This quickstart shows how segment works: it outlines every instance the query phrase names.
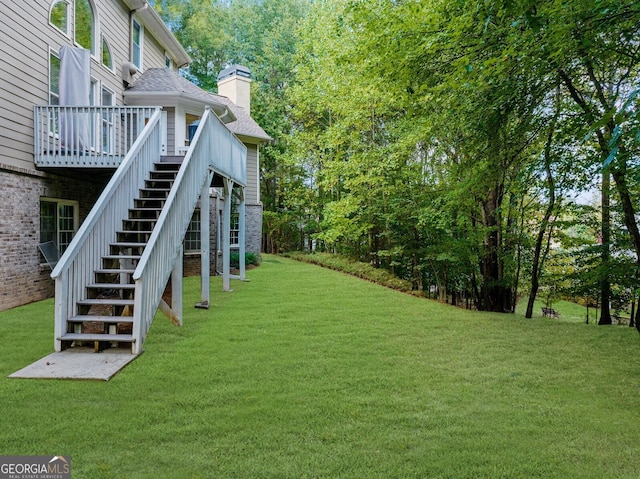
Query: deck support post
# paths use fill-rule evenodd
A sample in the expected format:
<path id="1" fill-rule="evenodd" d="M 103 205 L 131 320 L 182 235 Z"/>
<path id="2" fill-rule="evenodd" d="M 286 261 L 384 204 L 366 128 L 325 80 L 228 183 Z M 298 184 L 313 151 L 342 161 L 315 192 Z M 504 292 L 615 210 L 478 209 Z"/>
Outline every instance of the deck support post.
<path id="1" fill-rule="evenodd" d="M 246 215 L 244 187 L 239 187 L 238 191 L 239 193 L 239 205 L 238 209 L 239 219 L 239 231 L 238 235 L 239 253 L 239 271 L 241 281 L 245 281 L 246 277 L 246 264 L 245 257 L 246 243 L 245 239 Z"/>
<path id="2" fill-rule="evenodd" d="M 231 179 L 225 178 L 223 179 L 224 187 L 224 191 L 223 195 L 224 201 L 223 222 L 222 241 L 223 267 L 223 291 L 228 292 L 232 291 L 230 287 L 230 230 L 232 201 L 232 194 L 234 183 Z"/>
<path id="3" fill-rule="evenodd" d="M 183 246 L 181 243 L 178 252 L 171 275 L 171 284 L 172 288 L 171 301 L 171 306 L 172 316 L 170 319 L 177 325 L 182 325 L 182 304 L 183 282 Z"/>
<path id="4" fill-rule="evenodd" d="M 208 309 L 210 302 L 210 251 L 211 247 L 210 234 L 210 185 L 213 178 L 213 171 L 209 169 L 207 180 L 202 189 L 200 197 L 200 220 L 201 230 L 200 234 L 201 250 L 201 301 L 194 306 L 197 308 Z"/>

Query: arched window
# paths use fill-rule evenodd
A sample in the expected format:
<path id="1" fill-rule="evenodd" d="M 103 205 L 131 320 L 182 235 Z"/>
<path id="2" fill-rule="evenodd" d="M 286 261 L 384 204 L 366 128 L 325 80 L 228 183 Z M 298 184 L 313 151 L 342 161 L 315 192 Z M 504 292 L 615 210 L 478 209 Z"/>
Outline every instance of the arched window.
<path id="1" fill-rule="evenodd" d="M 95 42 L 96 34 L 96 22 L 94 8 L 89 0 L 75 0 L 75 41 L 82 47 L 89 50 L 93 56 L 96 52 Z"/>
<path id="2" fill-rule="evenodd" d="M 113 61 L 110 48 L 108 43 L 105 37 L 103 35 L 102 42 L 102 64 L 111 70 L 113 70 Z"/>
<path id="3" fill-rule="evenodd" d="M 49 20 L 51 24 L 57 28 L 66 35 L 70 34 L 69 33 L 69 4 L 67 0 L 57 0 L 53 2 L 50 12 Z"/>

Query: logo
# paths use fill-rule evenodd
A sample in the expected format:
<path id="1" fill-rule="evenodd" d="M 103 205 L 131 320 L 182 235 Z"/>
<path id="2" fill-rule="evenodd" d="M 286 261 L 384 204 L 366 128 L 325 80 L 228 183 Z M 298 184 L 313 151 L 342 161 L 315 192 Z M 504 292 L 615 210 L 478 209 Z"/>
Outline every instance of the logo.
<path id="1" fill-rule="evenodd" d="M 71 456 L 0 456 L 0 479 L 71 479 Z"/>

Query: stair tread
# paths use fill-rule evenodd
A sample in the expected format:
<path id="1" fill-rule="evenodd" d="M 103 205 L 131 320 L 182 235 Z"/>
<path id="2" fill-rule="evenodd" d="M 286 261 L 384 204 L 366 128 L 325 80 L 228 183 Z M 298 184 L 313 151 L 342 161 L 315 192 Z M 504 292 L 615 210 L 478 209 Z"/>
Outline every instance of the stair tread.
<path id="1" fill-rule="evenodd" d="M 107 268 L 100 268 L 102 269 L 98 269 L 94 270 L 94 273 L 101 274 L 118 274 L 122 273 L 127 274 L 132 274 L 135 270 L 136 269 L 116 268 L 111 269 Z"/>
<path id="2" fill-rule="evenodd" d="M 77 304 L 82 305 L 112 305 L 121 306 L 134 305 L 136 300 L 130 299 L 122 299 L 114 298 L 112 299 L 106 298 L 102 299 L 84 299 L 77 301 Z"/>
<path id="3" fill-rule="evenodd" d="M 164 155 L 160 157 L 160 162 L 155 162 L 154 165 L 171 163 L 176 164 L 180 164 L 183 162 L 184 158 L 183 156 L 173 155 Z"/>
<path id="4" fill-rule="evenodd" d="M 98 288 L 103 289 L 133 289 L 135 288 L 135 284 L 131 284 L 125 283 L 126 284 L 110 283 L 92 283 L 87 286 L 88 288 L 92 288 L 94 289 Z"/>
<path id="5" fill-rule="evenodd" d="M 69 341 L 73 340 L 84 341 L 108 341 L 131 342 L 135 342 L 135 338 L 130 334 L 99 334 L 91 333 L 93 334 L 77 333 L 67 333 L 62 336 L 57 338 L 59 340 L 64 340 Z"/>
<path id="6" fill-rule="evenodd" d="M 129 247 L 141 247 L 146 246 L 146 242 L 143 243 L 139 242 L 113 242 L 115 243 L 110 243 L 110 246 Z M 133 232 L 129 232 L 127 233 L 131 233 Z"/>
<path id="7" fill-rule="evenodd" d="M 106 255 L 101 257 L 104 259 L 140 259 L 142 255 Z"/>
<path id="8" fill-rule="evenodd" d="M 68 319 L 68 322 L 76 323 L 89 322 L 96 322 L 119 323 L 133 323 L 133 316 L 116 316 L 94 315 L 78 315 L 72 317 Z"/>

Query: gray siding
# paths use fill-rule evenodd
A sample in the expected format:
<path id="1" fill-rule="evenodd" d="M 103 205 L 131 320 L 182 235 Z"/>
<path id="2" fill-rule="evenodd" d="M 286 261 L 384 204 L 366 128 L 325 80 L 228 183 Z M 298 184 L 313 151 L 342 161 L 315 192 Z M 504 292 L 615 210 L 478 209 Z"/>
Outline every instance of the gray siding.
<path id="1" fill-rule="evenodd" d="M 0 162 L 22 168 L 33 168 L 33 105 L 48 102 L 48 45 L 68 41 L 66 37 L 48 24 L 49 2 L 41 0 L 30 2 L 16 2 L 9 0 L 0 0 L 0 67 Z M 33 32 L 40 32 L 39 38 L 34 38 Z"/>
<path id="2" fill-rule="evenodd" d="M 155 67 L 165 67 L 165 50 L 159 44 L 148 32 L 145 28 L 143 43 L 143 55 L 144 53 L 143 66 L 144 69 Z"/>
<path id="3" fill-rule="evenodd" d="M 248 205 L 257 204 L 259 197 L 259 181 L 258 150 L 258 146 L 253 144 L 245 144 L 247 147 L 247 187 L 245 191 L 245 200 Z"/>

